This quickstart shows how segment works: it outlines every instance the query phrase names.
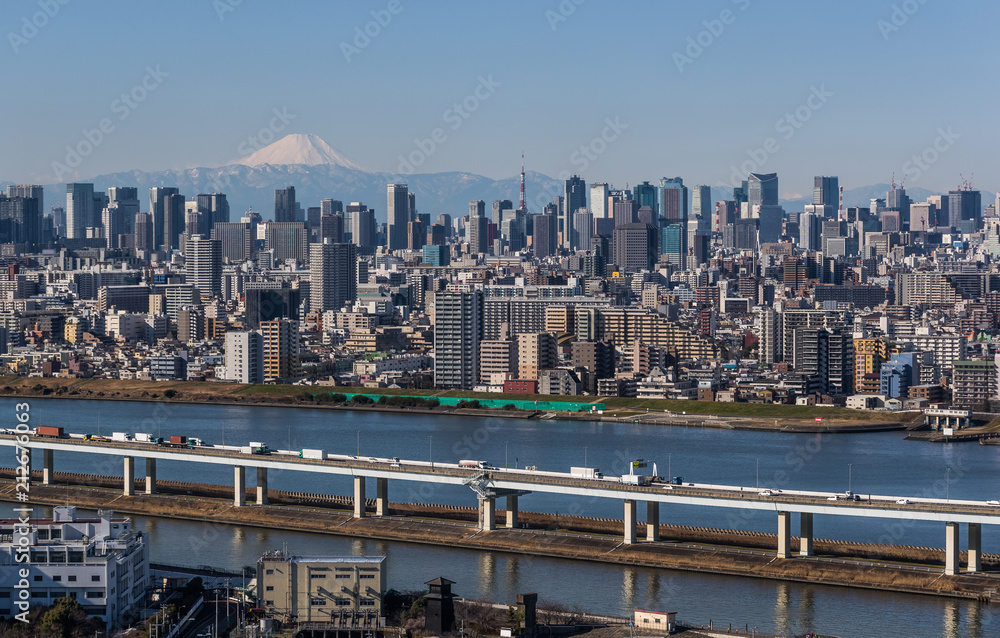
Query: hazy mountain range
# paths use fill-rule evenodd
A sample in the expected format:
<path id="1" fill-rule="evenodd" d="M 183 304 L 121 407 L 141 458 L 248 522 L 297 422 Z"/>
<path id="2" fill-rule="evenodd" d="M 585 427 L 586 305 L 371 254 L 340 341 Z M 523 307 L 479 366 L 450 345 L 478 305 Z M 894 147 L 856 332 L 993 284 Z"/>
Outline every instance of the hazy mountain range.
<path id="1" fill-rule="evenodd" d="M 155 186 L 176 186 L 188 198 L 200 193 L 222 192 L 227 193 L 234 221 L 251 206 L 266 218 L 273 217 L 274 189 L 296 187 L 296 198 L 303 208 L 319 205 L 320 199 L 331 198 L 345 202 L 360 201 L 375 209 L 377 218 L 385 221 L 386 183 L 406 183 L 416 196 L 417 210 L 435 217 L 439 212 L 459 216 L 468 213 L 468 201 L 481 199 L 489 203 L 498 199 L 509 199 L 516 205 L 519 199 L 519 175 L 498 180 L 466 172 L 422 173 L 403 175 L 368 170 L 315 135 L 292 134 L 223 166 L 147 172 L 136 170 L 100 175 L 82 181 L 94 182 L 96 191 L 113 186 L 137 186 L 144 211 L 148 189 Z M 542 206 L 563 191 L 563 183 L 539 172 L 527 171 L 526 176 L 527 208 L 533 212 L 540 212 Z M 844 190 L 845 206 L 868 206 L 872 197 L 884 197 L 890 186 L 885 183 Z M 65 201 L 65 183 L 46 185 L 45 206 L 60 205 Z M 800 211 L 804 205 L 813 202 L 809 199 L 780 200 L 787 211 Z M 913 188 L 906 191 L 914 201 L 921 201 L 936 192 L 921 188 Z M 732 198 L 732 189 L 712 187 L 712 201 Z M 983 195 L 984 205 L 993 200 L 991 191 Z"/>

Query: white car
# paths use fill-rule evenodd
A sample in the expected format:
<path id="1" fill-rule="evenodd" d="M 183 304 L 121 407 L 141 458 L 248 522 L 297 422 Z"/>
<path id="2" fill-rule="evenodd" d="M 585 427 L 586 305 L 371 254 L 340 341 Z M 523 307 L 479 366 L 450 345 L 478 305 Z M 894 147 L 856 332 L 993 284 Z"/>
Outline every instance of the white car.
<path id="1" fill-rule="evenodd" d="M 1000 500 L 989 500 L 985 502 L 988 505 L 996 506 L 1000 506 Z"/>
<path id="2" fill-rule="evenodd" d="M 896 500 L 896 504 L 906 505 L 911 504 L 910 500 L 903 498 L 905 499 L 900 499 Z"/>
<path id="3" fill-rule="evenodd" d="M 770 490 L 765 490 L 760 492 L 759 491 L 759 495 L 764 496 L 772 496 L 774 491 Z"/>
<path id="4" fill-rule="evenodd" d="M 828 497 L 827 496 L 827 500 L 830 501 L 836 501 L 840 500 L 841 497 L 836 495 Z"/>

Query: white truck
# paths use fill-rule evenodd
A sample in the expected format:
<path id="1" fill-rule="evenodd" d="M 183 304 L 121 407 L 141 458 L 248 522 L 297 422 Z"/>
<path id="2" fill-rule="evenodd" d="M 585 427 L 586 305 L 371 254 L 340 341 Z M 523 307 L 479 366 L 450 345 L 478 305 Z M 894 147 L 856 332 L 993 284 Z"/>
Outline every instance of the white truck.
<path id="1" fill-rule="evenodd" d="M 148 443 L 152 441 L 152 435 L 147 433 L 135 433 L 135 440 L 139 442 L 144 442 Z"/>
<path id="2" fill-rule="evenodd" d="M 648 485 L 657 479 L 658 481 L 656 464 L 653 462 L 653 471 L 651 475 L 637 474 L 636 470 L 648 468 L 649 463 L 644 460 L 640 459 L 632 462 L 631 461 L 629 474 L 621 475 L 620 482 L 624 484 L 635 485 Z"/>
<path id="3" fill-rule="evenodd" d="M 304 459 L 323 460 L 326 458 L 326 454 L 324 450 L 320 449 L 302 449 L 299 456 Z"/>
<path id="4" fill-rule="evenodd" d="M 603 478 L 603 474 L 598 468 L 578 467 L 570 467 L 570 473 L 573 478 L 594 479 L 599 479 Z"/>
<path id="5" fill-rule="evenodd" d="M 111 437 L 112 441 L 126 442 L 131 440 L 132 438 L 129 433 L 121 432 L 114 432 Z"/>

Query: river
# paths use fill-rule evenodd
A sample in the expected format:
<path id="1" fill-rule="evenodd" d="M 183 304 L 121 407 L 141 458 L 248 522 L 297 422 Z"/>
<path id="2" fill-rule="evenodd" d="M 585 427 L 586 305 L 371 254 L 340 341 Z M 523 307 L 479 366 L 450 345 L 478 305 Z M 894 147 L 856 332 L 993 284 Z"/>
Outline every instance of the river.
<path id="1" fill-rule="evenodd" d="M 67 431 L 109 435 L 114 431 L 193 435 L 212 443 L 242 444 L 260 440 L 275 448 L 323 448 L 330 452 L 453 462 L 468 458 L 559 472 L 584 463 L 612 475 L 625 472 L 630 459 L 644 458 L 657 463 L 659 475 L 680 475 L 689 481 L 745 485 L 749 487 L 830 490 L 982 500 L 998 498 L 997 471 L 1000 446 L 904 442 L 901 432 L 819 435 L 550 420 L 543 421 L 287 408 L 30 399 L 32 425 L 62 425 Z M 594 612 L 627 615 L 633 607 L 677 610 L 681 619 L 754 627 L 779 634 L 815 631 L 843 636 L 1000 636 L 1000 619 L 991 606 L 970 601 L 588 563 L 266 530 L 134 517 L 139 527 L 150 533 L 153 562 L 233 568 L 254 564 L 262 551 L 283 547 L 296 554 L 386 554 L 389 558 L 389 587 L 414 590 L 437 575 L 456 581 L 455 591 L 463 596 L 509 602 L 518 593 L 537 591 L 541 599 Z M 943 547 L 943 525 L 828 516 L 815 518 L 816 537 Z M 661 507 L 661 522 L 775 532 L 775 515 L 686 506 Z M 620 518 L 623 506 L 617 501 L 534 494 L 520 498 L 521 509 Z M 406 483 L 390 482 L 390 501 L 475 505 L 474 494 L 469 489 Z M 269 487 L 350 495 L 350 479 L 272 470 Z M 231 469 L 158 461 L 159 479 L 230 483 Z M 88 454 L 56 453 L 55 470 L 120 475 L 120 460 L 95 462 Z M 983 529 L 984 551 L 1000 551 L 1000 534 L 992 525 Z M 14 399 L 0 399 L 0 412 L 14 417 Z"/>

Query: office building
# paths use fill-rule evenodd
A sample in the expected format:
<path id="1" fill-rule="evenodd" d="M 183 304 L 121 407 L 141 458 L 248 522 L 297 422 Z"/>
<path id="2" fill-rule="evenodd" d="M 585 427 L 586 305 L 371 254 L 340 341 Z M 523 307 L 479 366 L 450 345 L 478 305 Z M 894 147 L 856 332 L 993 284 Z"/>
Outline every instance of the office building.
<path id="1" fill-rule="evenodd" d="M 308 233 L 303 222 L 271 222 L 266 224 L 265 231 L 265 251 L 273 251 L 275 262 L 303 262 L 307 257 Z"/>
<path id="2" fill-rule="evenodd" d="M 661 231 L 661 250 L 668 262 L 674 266 L 676 270 L 684 271 L 687 267 L 687 260 L 688 248 L 687 244 L 688 234 L 687 230 L 682 222 L 668 224 L 662 227 Z"/>
<path id="3" fill-rule="evenodd" d="M 150 190 L 150 202 L 149 211 L 152 216 L 153 230 L 153 245 L 152 250 L 159 250 L 162 246 L 164 242 L 164 238 L 165 218 L 167 214 L 167 209 L 166 198 L 171 195 L 177 195 L 180 191 L 175 187 L 152 187 Z"/>
<path id="4" fill-rule="evenodd" d="M 86 237 L 86 228 L 95 226 L 94 199 L 94 186 L 90 183 L 68 183 L 66 187 L 66 238 L 71 239 L 78 239 Z"/>
<path id="5" fill-rule="evenodd" d="M 12 196 L 0 195 L 0 243 L 7 244 L 26 244 L 31 250 L 40 242 L 41 214 L 39 208 L 39 200 L 32 197 Z"/>
<path id="6" fill-rule="evenodd" d="M 283 287 L 274 281 L 275 287 L 262 288 L 250 282 L 245 291 L 246 318 L 248 327 L 252 329 L 259 329 L 263 322 L 284 319 L 298 321 L 300 316 L 301 292 L 298 288 Z"/>
<path id="7" fill-rule="evenodd" d="M 186 279 L 188 283 L 193 283 L 203 298 L 218 298 L 221 294 L 222 260 L 222 252 L 221 241 L 216 239 L 208 239 L 201 235 L 195 235 L 187 242 L 185 262 Z"/>
<path id="8" fill-rule="evenodd" d="M 778 188 L 778 178 L 777 173 L 765 174 L 749 173 L 747 182 L 748 186 L 747 198 L 747 202 L 751 211 L 756 207 L 767 205 L 771 205 L 775 206 L 779 205 Z"/>
<path id="9" fill-rule="evenodd" d="M 76 600 L 87 614 L 105 622 L 109 628 L 120 628 L 126 625 L 126 620 L 141 612 L 145 608 L 147 588 L 151 585 L 149 571 L 149 550 L 146 534 L 134 529 L 130 519 L 115 516 L 111 510 L 100 510 L 97 515 L 78 518 L 75 506 L 55 506 L 51 519 L 30 519 L 27 526 L 17 519 L 0 520 L 0 568 L 7 576 L 0 587 L 0 616 L 9 617 L 19 613 L 16 602 L 29 592 L 31 607 L 53 604 L 57 599 L 67 597 Z M 18 569 L 27 569 L 29 588 L 18 588 Z M 21 560 L 22 555 L 30 560 Z"/>
<path id="10" fill-rule="evenodd" d="M 25 185 L 8 185 L 6 195 L 11 198 L 17 197 L 37 199 L 38 203 L 38 209 L 40 213 L 44 213 L 44 187 L 40 185 Z"/>
<path id="11" fill-rule="evenodd" d="M 180 248 L 180 241 L 185 225 L 185 201 L 184 196 L 177 193 L 169 193 L 162 198 L 163 223 L 162 230 L 162 244 L 156 248 L 168 254 L 173 250 Z"/>
<path id="12" fill-rule="evenodd" d="M 351 202 L 348 206 L 345 215 L 351 218 L 351 240 L 358 248 L 358 253 L 369 255 L 373 253 L 377 243 L 377 231 L 375 219 L 375 211 L 370 209 L 361 202 Z"/>
<path id="13" fill-rule="evenodd" d="M 254 242 L 253 231 L 249 223 L 235 222 L 236 223 L 217 222 L 211 232 L 211 239 L 220 241 L 223 262 L 228 263 L 239 264 L 252 259 Z"/>
<path id="14" fill-rule="evenodd" d="M 230 223 L 230 210 L 228 200 L 226 194 L 220 193 L 213 193 L 211 194 L 200 194 L 196 196 L 197 210 L 202 216 L 202 223 L 205 229 L 205 233 L 210 233 L 216 223 Z"/>
<path id="15" fill-rule="evenodd" d="M 151 213 L 140 213 L 135 217 L 134 239 L 135 251 L 147 254 L 155 250 L 154 237 L 154 223 Z"/>
<path id="16" fill-rule="evenodd" d="M 692 198 L 692 207 L 691 216 L 696 218 L 710 220 L 713 212 L 713 205 L 711 191 L 711 187 L 706 185 L 697 185 L 693 187 L 691 194 Z"/>
<path id="17" fill-rule="evenodd" d="M 564 186 L 563 204 L 559 212 L 560 217 L 558 232 L 562 233 L 562 246 L 569 251 L 579 247 L 573 244 L 573 215 L 581 208 L 586 208 L 587 202 L 586 182 L 578 176 L 574 175 L 565 181 Z"/>
<path id="18" fill-rule="evenodd" d="M 274 215 L 273 220 L 276 222 L 286 222 L 290 223 L 298 221 L 296 218 L 298 206 L 296 199 L 296 194 L 294 186 L 288 186 L 287 188 L 281 189 L 275 189 L 274 196 Z"/>
<path id="19" fill-rule="evenodd" d="M 548 257 L 554 254 L 557 234 L 557 225 L 556 216 L 549 214 L 541 214 L 533 216 L 532 252 L 536 258 L 541 259 Z"/>
<path id="20" fill-rule="evenodd" d="M 657 231 L 655 227 L 645 224 L 634 223 L 618 226 L 614 229 L 613 242 L 613 259 L 616 266 L 624 272 L 637 272 L 652 269 L 657 260 L 659 242 L 656 236 Z"/>
<path id="21" fill-rule="evenodd" d="M 450 246 L 442 244 L 432 244 L 423 246 L 422 253 L 422 263 L 435 267 L 444 267 L 450 265 Z"/>
<path id="22" fill-rule="evenodd" d="M 446 389 L 468 389 L 480 381 L 479 366 L 480 344 L 483 339 L 484 327 L 484 296 L 482 292 L 458 292 L 447 291 L 436 293 L 434 301 L 434 349 L 435 363 L 434 378 L 435 387 Z"/>
<path id="23" fill-rule="evenodd" d="M 948 226 L 964 234 L 970 234 L 976 231 L 981 225 L 982 209 L 981 192 L 976 190 L 959 190 L 948 192 Z"/>
<path id="24" fill-rule="evenodd" d="M 650 207 L 653 211 L 654 215 L 658 215 L 659 207 L 657 193 L 657 187 L 648 181 L 633 186 L 633 199 L 640 209 L 645 206 Z"/>
<path id="25" fill-rule="evenodd" d="M 839 178 L 835 176 L 816 176 L 814 179 L 813 204 L 829 206 L 836 211 L 839 207 Z"/>
<path id="26" fill-rule="evenodd" d="M 407 184 L 388 184 L 387 189 L 387 244 L 390 251 L 407 249 L 407 225 L 411 218 L 409 205 L 410 201 Z"/>
<path id="27" fill-rule="evenodd" d="M 688 189 L 683 183 L 683 179 L 679 177 L 665 178 L 660 179 L 662 202 L 662 207 L 659 214 L 664 218 L 666 225 L 679 222 L 686 224 L 688 216 Z"/>
<path id="28" fill-rule="evenodd" d="M 317 241 L 321 244 L 324 240 L 328 240 L 332 243 L 345 243 L 345 219 L 342 214 L 321 214 L 316 227 L 317 233 Z"/>
<path id="29" fill-rule="evenodd" d="M 593 183 L 590 187 L 590 199 L 589 208 L 595 219 L 606 219 L 610 217 L 608 204 L 609 198 L 609 188 L 607 183 Z"/>
<path id="30" fill-rule="evenodd" d="M 328 310 L 339 311 L 348 303 L 353 302 L 357 296 L 357 260 L 356 247 L 352 244 L 333 243 L 328 240 L 324 242 L 310 245 L 309 278 L 310 311 L 319 312 Z"/>
<path id="31" fill-rule="evenodd" d="M 281 551 L 265 553 L 258 561 L 257 607 L 287 624 L 306 623 L 311 627 L 352 638 L 381 634 L 383 612 L 382 598 L 387 583 L 385 556 L 352 556 L 348 557 L 294 556 Z"/>
<path id="32" fill-rule="evenodd" d="M 491 220 L 493 224 L 499 227 L 503 220 L 504 211 L 515 209 L 511 200 L 496 200 L 492 202 L 492 213 Z"/>
<path id="33" fill-rule="evenodd" d="M 223 380 L 246 384 L 259 384 L 264 382 L 263 351 L 263 339 L 261 333 L 254 331 L 228 331 L 225 336 L 225 359 Z"/>
<path id="34" fill-rule="evenodd" d="M 584 208 L 573 214 L 573 239 L 572 244 L 578 249 L 588 250 L 590 246 L 593 226 L 593 218 L 591 213 Z"/>

